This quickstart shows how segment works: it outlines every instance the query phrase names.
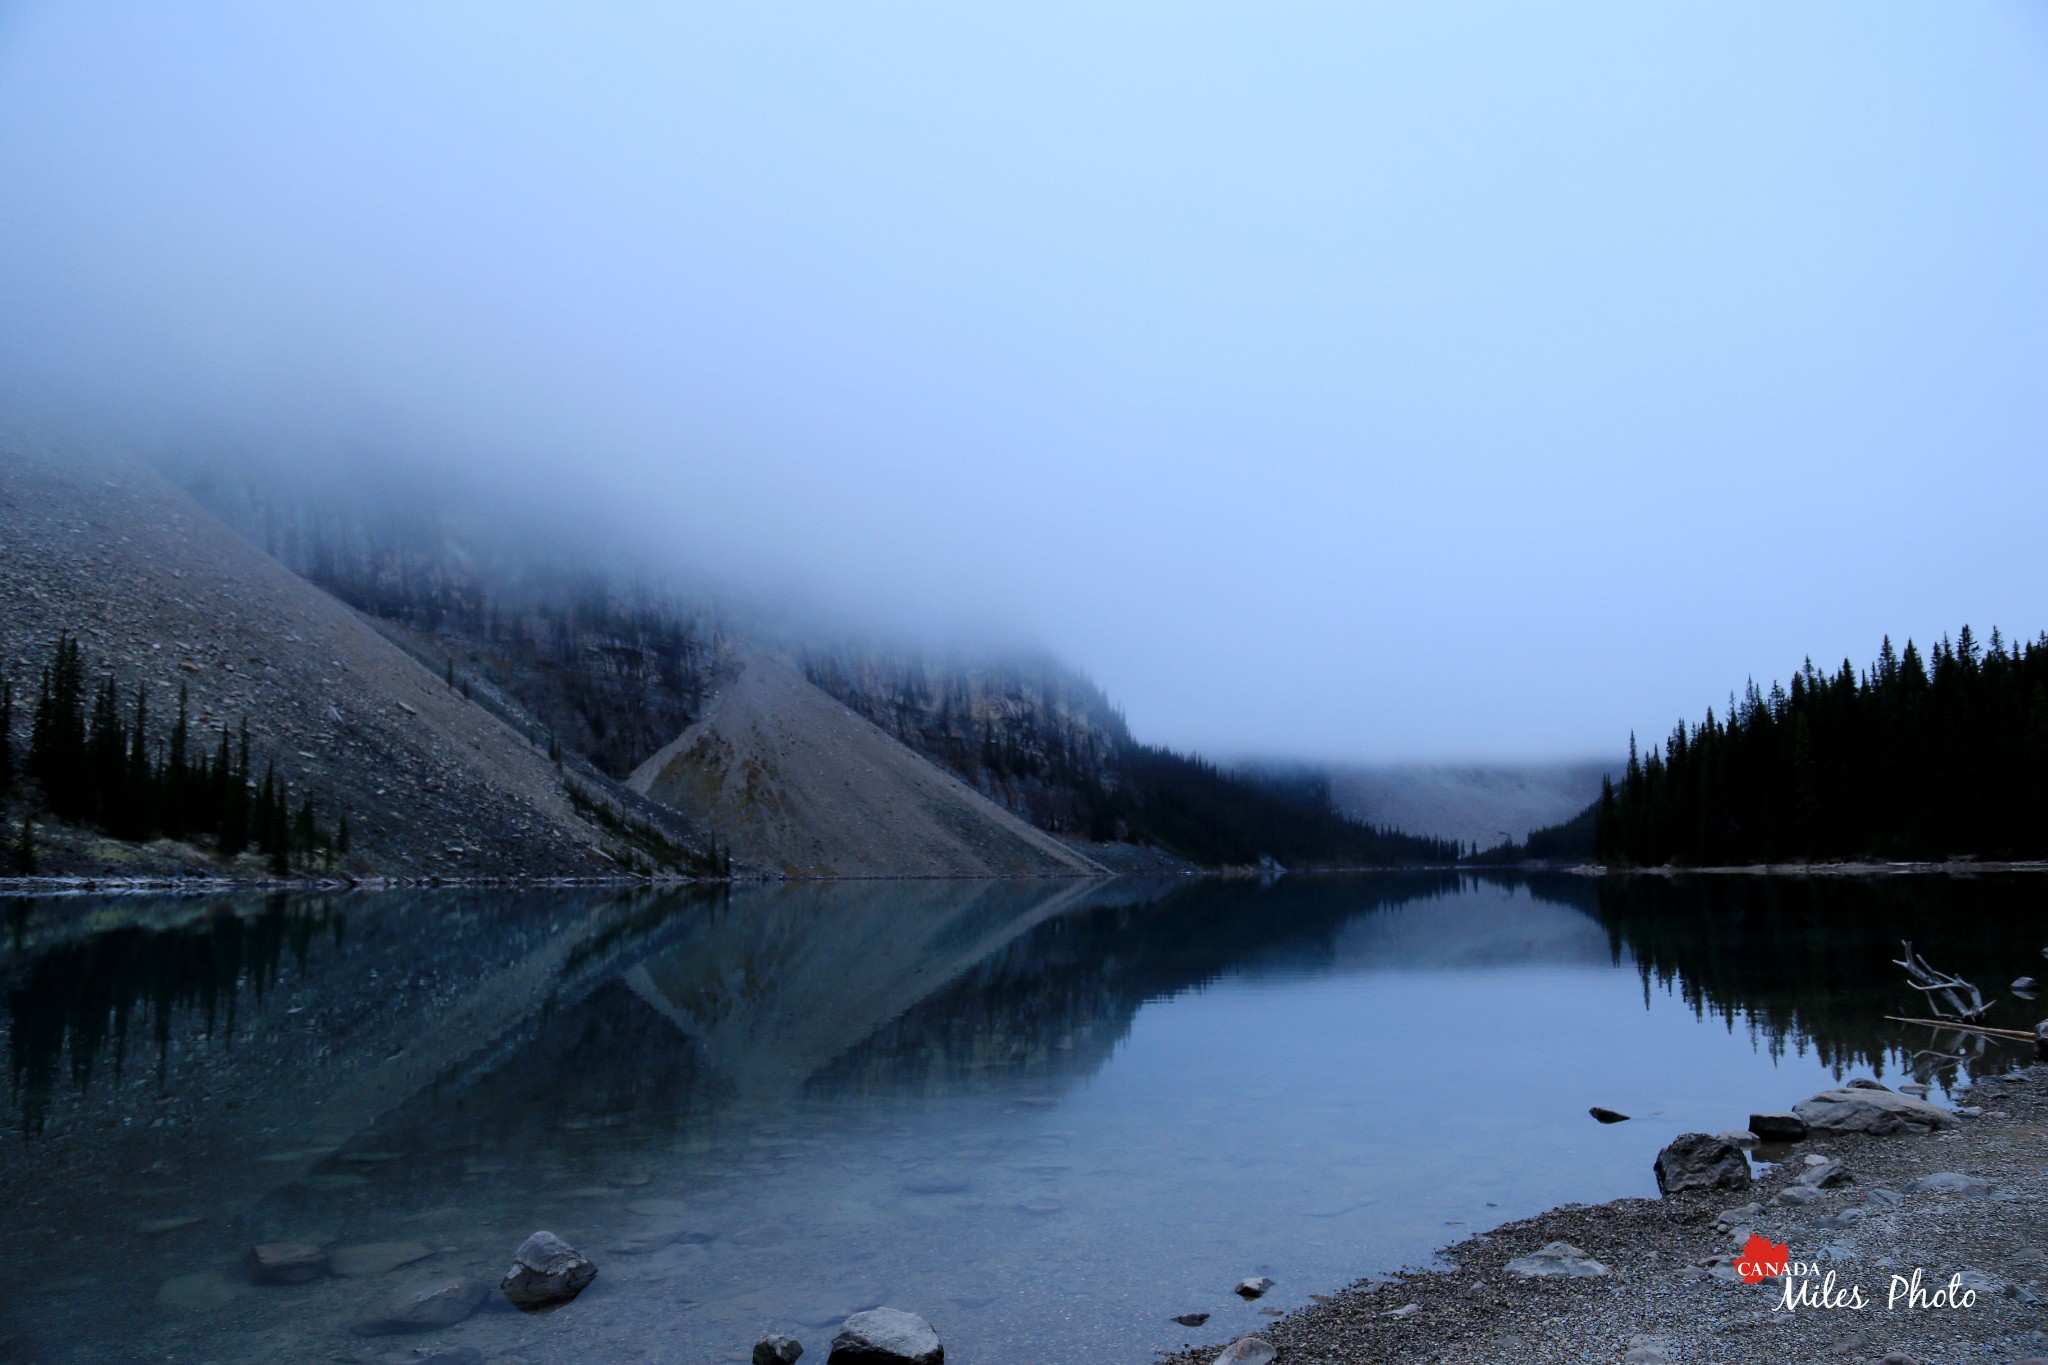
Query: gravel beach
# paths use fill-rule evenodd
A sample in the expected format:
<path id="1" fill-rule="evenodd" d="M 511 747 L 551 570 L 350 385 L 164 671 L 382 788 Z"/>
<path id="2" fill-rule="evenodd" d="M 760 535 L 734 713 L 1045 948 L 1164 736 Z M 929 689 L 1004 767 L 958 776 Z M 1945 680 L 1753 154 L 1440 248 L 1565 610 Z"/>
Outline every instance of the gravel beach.
<path id="1" fill-rule="evenodd" d="M 1753 1187 L 1561 1208 L 1449 1245 L 1435 1267 L 1364 1281 L 1277 1320 L 1258 1335 L 1276 1354 L 1245 1344 L 1235 1359 L 1297 1365 L 1403 1361 L 1739 1365 L 1744 1362 L 2021 1361 L 2048 1356 L 2048 1223 L 2048 1066 L 2035 1065 L 1980 1082 L 1959 1103 L 1982 1111 L 1944 1132 L 1883 1136 L 1818 1133 L 1803 1141 L 1757 1149 Z M 1525 1279 L 1507 1263 L 1564 1241 L 1606 1272 Z M 1752 1232 L 1788 1249 L 1793 1274 L 1746 1285 L 1732 1265 Z M 1837 1158 L 1846 1168 L 1839 1183 L 1783 1203 L 1782 1194 L 1818 1164 L 1808 1158 Z M 1212 1365 L 1233 1343 L 1220 1342 L 1166 1358 L 1173 1365 Z M 1965 1306 L 1943 1306 L 1940 1295 L 1959 1274 Z M 1804 1288 L 1807 1300 L 1787 1308 L 1786 1299 Z M 1741 1128 L 1747 1115 L 1730 1115 L 1729 1129 Z M 1920 1298 L 1909 1292 L 1917 1269 Z"/>

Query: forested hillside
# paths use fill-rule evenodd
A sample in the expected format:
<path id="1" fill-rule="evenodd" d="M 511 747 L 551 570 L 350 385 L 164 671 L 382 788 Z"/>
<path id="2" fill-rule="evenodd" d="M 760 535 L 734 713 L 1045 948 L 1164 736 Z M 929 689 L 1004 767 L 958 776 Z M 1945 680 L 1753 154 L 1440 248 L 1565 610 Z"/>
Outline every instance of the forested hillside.
<path id="1" fill-rule="evenodd" d="M 917 751 L 947 767 L 981 792 L 1046 829 L 1084 839 L 1151 844 L 1198 863 L 1251 864 L 1263 856 L 1302 865 L 1447 864 L 1457 859 L 1454 841 L 1422 838 L 1348 819 L 1334 806 L 1327 779 L 1319 775 L 1275 777 L 1224 771 L 1203 758 L 1135 741 L 1121 713 L 1090 680 L 1042 656 L 978 663 L 843 647 L 809 652 L 805 672 L 817 686 Z"/>
<path id="2" fill-rule="evenodd" d="M 1785 685 L 1762 692 L 1752 683 L 1720 718 L 1711 710 L 1690 730 L 1682 721 L 1661 748 L 1638 755 L 1633 740 L 1625 779 L 1604 791 L 1595 815 L 1597 856 L 1615 865 L 1737 865 L 1807 859 L 2041 858 L 2048 855 L 2048 634 L 2024 645 L 2005 641 L 1995 628 L 1984 646 L 1966 625 L 1952 643 L 1944 637 L 1925 660 L 1911 640 L 1897 653 L 1887 637 L 1876 661 L 1860 672 L 1846 661 L 1831 674 L 1807 664 Z"/>

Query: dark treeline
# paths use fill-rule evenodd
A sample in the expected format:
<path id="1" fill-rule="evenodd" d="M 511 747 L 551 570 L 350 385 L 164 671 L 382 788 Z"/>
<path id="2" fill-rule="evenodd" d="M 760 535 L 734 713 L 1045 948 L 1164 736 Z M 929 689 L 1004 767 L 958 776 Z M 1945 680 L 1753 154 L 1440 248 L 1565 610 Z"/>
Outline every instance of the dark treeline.
<path id="1" fill-rule="evenodd" d="M 191 729 L 185 689 L 167 737 L 153 736 L 146 691 L 139 683 L 130 702 L 110 676 L 90 688 L 78 640 L 65 635 L 41 674 L 25 751 L 17 764 L 13 682 L 0 683 L 0 809 L 18 795 L 26 809 L 10 852 L 16 873 L 34 873 L 33 813 L 72 824 L 96 827 L 117 840 L 209 839 L 224 860 L 253 849 L 266 856 L 272 871 L 281 874 L 316 859 L 327 863 L 349 848 L 346 816 L 331 834 L 319 824 L 311 794 L 301 794 L 295 811 L 286 782 L 268 762 L 258 783 L 253 772 L 247 720 L 235 736 L 224 725 L 209 755 Z"/>
<path id="2" fill-rule="evenodd" d="M 1091 834 L 1095 837 L 1118 837 L 1156 845 L 1200 864 L 1251 864 L 1266 855 L 1288 865 L 1334 867 L 1451 865 L 1462 851 L 1454 841 L 1411 835 L 1393 829 L 1365 825 L 1336 812 L 1325 781 L 1267 784 L 1247 776 L 1224 772 L 1203 759 L 1131 741 L 1116 751 L 1110 782 L 1097 782 L 1088 789 Z"/>
<path id="3" fill-rule="evenodd" d="M 1997 858 L 2048 857 L 2048 634 L 2027 645 L 2008 645 L 1994 629 L 1986 649 L 1966 625 L 1953 643 L 1942 639 L 1926 662 L 1912 641 L 1896 653 L 1888 637 L 1876 662 L 1859 673 L 1847 660 L 1831 675 L 1807 666 L 1765 694 L 1752 683 L 1723 719 L 1709 711 L 1697 728 L 1677 727 L 1661 749 L 1639 756 L 1632 738 L 1628 770 L 1620 787 L 1606 786 L 1596 810 L 1597 855 L 1609 864 L 1706 866 L 1862 858 L 1927 860 L 1963 855 Z"/>

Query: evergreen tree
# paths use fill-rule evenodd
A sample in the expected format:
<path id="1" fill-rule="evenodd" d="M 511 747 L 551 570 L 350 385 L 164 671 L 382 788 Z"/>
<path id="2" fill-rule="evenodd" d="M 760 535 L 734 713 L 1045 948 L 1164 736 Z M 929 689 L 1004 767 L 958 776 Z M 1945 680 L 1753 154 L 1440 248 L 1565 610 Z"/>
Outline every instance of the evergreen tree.
<path id="1" fill-rule="evenodd" d="M 13 735 L 14 721 L 14 699 L 12 677 L 0 678 L 0 806 L 4 806 L 14 784 L 16 764 Z"/>

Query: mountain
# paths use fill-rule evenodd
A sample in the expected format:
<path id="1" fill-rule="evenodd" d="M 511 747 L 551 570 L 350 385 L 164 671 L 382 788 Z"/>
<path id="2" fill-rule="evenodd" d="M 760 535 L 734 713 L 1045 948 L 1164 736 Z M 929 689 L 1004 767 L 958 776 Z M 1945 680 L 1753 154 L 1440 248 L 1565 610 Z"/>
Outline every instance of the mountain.
<path id="1" fill-rule="evenodd" d="M 1506 837 L 1518 842 L 1534 831 L 1564 822 L 1586 809 L 1599 796 L 1602 777 L 1620 775 L 1621 763 L 1585 761 L 1514 765 L 1352 765 L 1331 769 L 1330 789 L 1337 808 L 1353 818 L 1490 849 Z"/>
<path id="2" fill-rule="evenodd" d="M 1452 862 L 1456 846 L 1343 815 L 1324 784 L 1265 780 L 1136 740 L 1109 699 L 1083 675 L 1044 655 L 981 656 L 855 643 L 743 619 L 678 580 L 650 581 L 594 549 L 585 555 L 533 508 L 491 511 L 447 490 L 317 487 L 280 474 L 186 466 L 179 483 L 134 460 L 0 449 L 0 500 L 11 531 L 0 551 L 0 659 L 19 702 L 0 761 L 0 840 L 37 821 L 30 852 L 42 873 L 480 875 L 1087 876 L 1208 866 L 1380 866 Z M 11 752 L 33 747 L 35 770 L 9 790 Z M 0 876 L 22 859 L 0 844 Z M 240 853 L 250 824 L 262 856 Z"/>

